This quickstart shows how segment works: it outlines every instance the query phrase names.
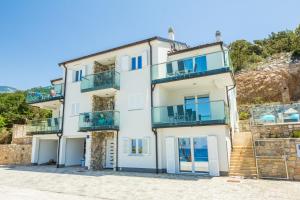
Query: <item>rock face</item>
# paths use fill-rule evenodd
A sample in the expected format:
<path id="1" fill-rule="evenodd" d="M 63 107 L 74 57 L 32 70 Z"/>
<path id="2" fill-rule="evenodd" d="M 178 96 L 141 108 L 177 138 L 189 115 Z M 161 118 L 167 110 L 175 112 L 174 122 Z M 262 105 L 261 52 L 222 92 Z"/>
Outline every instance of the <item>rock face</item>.
<path id="1" fill-rule="evenodd" d="M 238 73 L 235 76 L 237 86 L 238 100 L 239 104 L 256 103 L 260 101 L 267 102 L 282 102 L 287 103 L 290 101 L 296 101 L 300 99 L 300 63 L 291 63 L 290 54 L 280 54 L 268 59 L 266 63 L 259 63 L 256 68 L 249 70 L 245 70 Z"/>

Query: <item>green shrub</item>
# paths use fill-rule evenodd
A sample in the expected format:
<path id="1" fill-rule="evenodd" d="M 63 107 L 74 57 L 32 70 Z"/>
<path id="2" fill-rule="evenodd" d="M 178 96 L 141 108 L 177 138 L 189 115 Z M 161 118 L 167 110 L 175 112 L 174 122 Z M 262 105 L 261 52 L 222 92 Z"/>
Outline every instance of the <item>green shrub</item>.
<path id="1" fill-rule="evenodd" d="M 300 60 L 300 48 L 298 48 L 294 50 L 291 56 L 292 61 Z"/>
<path id="2" fill-rule="evenodd" d="M 300 130 L 295 130 L 297 131 L 293 131 L 293 138 L 300 138 Z"/>
<path id="3" fill-rule="evenodd" d="M 246 120 L 250 118 L 250 113 L 244 111 L 240 111 L 242 112 L 239 112 L 239 119 L 242 120 Z"/>

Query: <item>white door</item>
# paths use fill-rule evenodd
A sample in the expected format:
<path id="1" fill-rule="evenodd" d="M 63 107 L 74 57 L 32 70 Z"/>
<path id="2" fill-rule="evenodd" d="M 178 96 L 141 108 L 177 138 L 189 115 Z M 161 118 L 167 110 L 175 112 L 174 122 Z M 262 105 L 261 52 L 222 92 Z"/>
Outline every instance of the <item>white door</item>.
<path id="1" fill-rule="evenodd" d="M 219 169 L 219 165 L 218 150 L 217 137 L 215 136 L 208 136 L 207 143 L 208 141 L 208 149 L 209 167 L 209 175 L 212 176 L 220 176 Z"/>
<path id="2" fill-rule="evenodd" d="M 167 169 L 167 173 L 175 173 L 176 170 L 175 169 L 176 162 L 175 161 L 175 138 L 173 137 L 170 137 L 166 138 L 166 153 Z"/>
<path id="3" fill-rule="evenodd" d="M 106 166 L 104 167 L 109 168 L 113 168 L 114 160 L 114 140 L 112 139 L 107 139 L 106 142 Z"/>

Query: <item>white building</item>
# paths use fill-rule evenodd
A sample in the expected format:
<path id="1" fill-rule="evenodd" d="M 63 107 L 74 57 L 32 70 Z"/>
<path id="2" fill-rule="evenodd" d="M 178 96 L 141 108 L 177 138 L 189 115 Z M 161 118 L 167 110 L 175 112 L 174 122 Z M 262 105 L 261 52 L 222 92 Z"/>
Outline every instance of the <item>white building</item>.
<path id="1" fill-rule="evenodd" d="M 216 176 L 228 174 L 231 148 L 231 138 L 237 128 L 236 92 L 234 80 L 228 57 L 228 48 L 220 41 L 190 48 L 184 43 L 174 41 L 174 36 L 171 29 L 169 39 L 155 37 L 63 62 L 59 64 L 64 73 L 62 79 L 53 80 L 51 87 L 32 90 L 26 100 L 33 105 L 53 110 L 53 118 L 31 122 L 28 126 L 28 133 L 33 135 L 32 164 L 56 163 L 62 166 L 84 165 L 88 168 L 96 169 L 111 168 L 117 170 L 128 171 L 182 173 L 202 173 Z M 59 143 L 58 135 L 62 135 Z"/>

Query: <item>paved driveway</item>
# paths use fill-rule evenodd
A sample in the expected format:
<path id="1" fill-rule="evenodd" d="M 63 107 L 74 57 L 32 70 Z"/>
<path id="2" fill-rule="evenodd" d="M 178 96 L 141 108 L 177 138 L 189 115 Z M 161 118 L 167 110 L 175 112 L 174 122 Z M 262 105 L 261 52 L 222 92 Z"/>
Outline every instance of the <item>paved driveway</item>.
<path id="1" fill-rule="evenodd" d="M 157 199 L 162 200 L 189 199 L 223 199 L 245 200 L 252 199 L 259 200 L 278 199 L 282 200 L 287 199 L 300 199 L 300 182 L 281 181 L 259 180 L 242 179 L 226 177 L 218 177 L 216 178 L 160 174 L 162 175 L 138 173 L 130 173 L 106 171 L 88 171 L 77 168 L 65 168 L 57 169 L 54 167 L 41 167 L 37 166 L 33 167 L 12 167 L 2 166 L 0 169 L 0 199 L 11 200 L 54 200 L 77 200 L 81 199 L 85 200 L 98 199 L 112 200 L 119 199 Z"/>

